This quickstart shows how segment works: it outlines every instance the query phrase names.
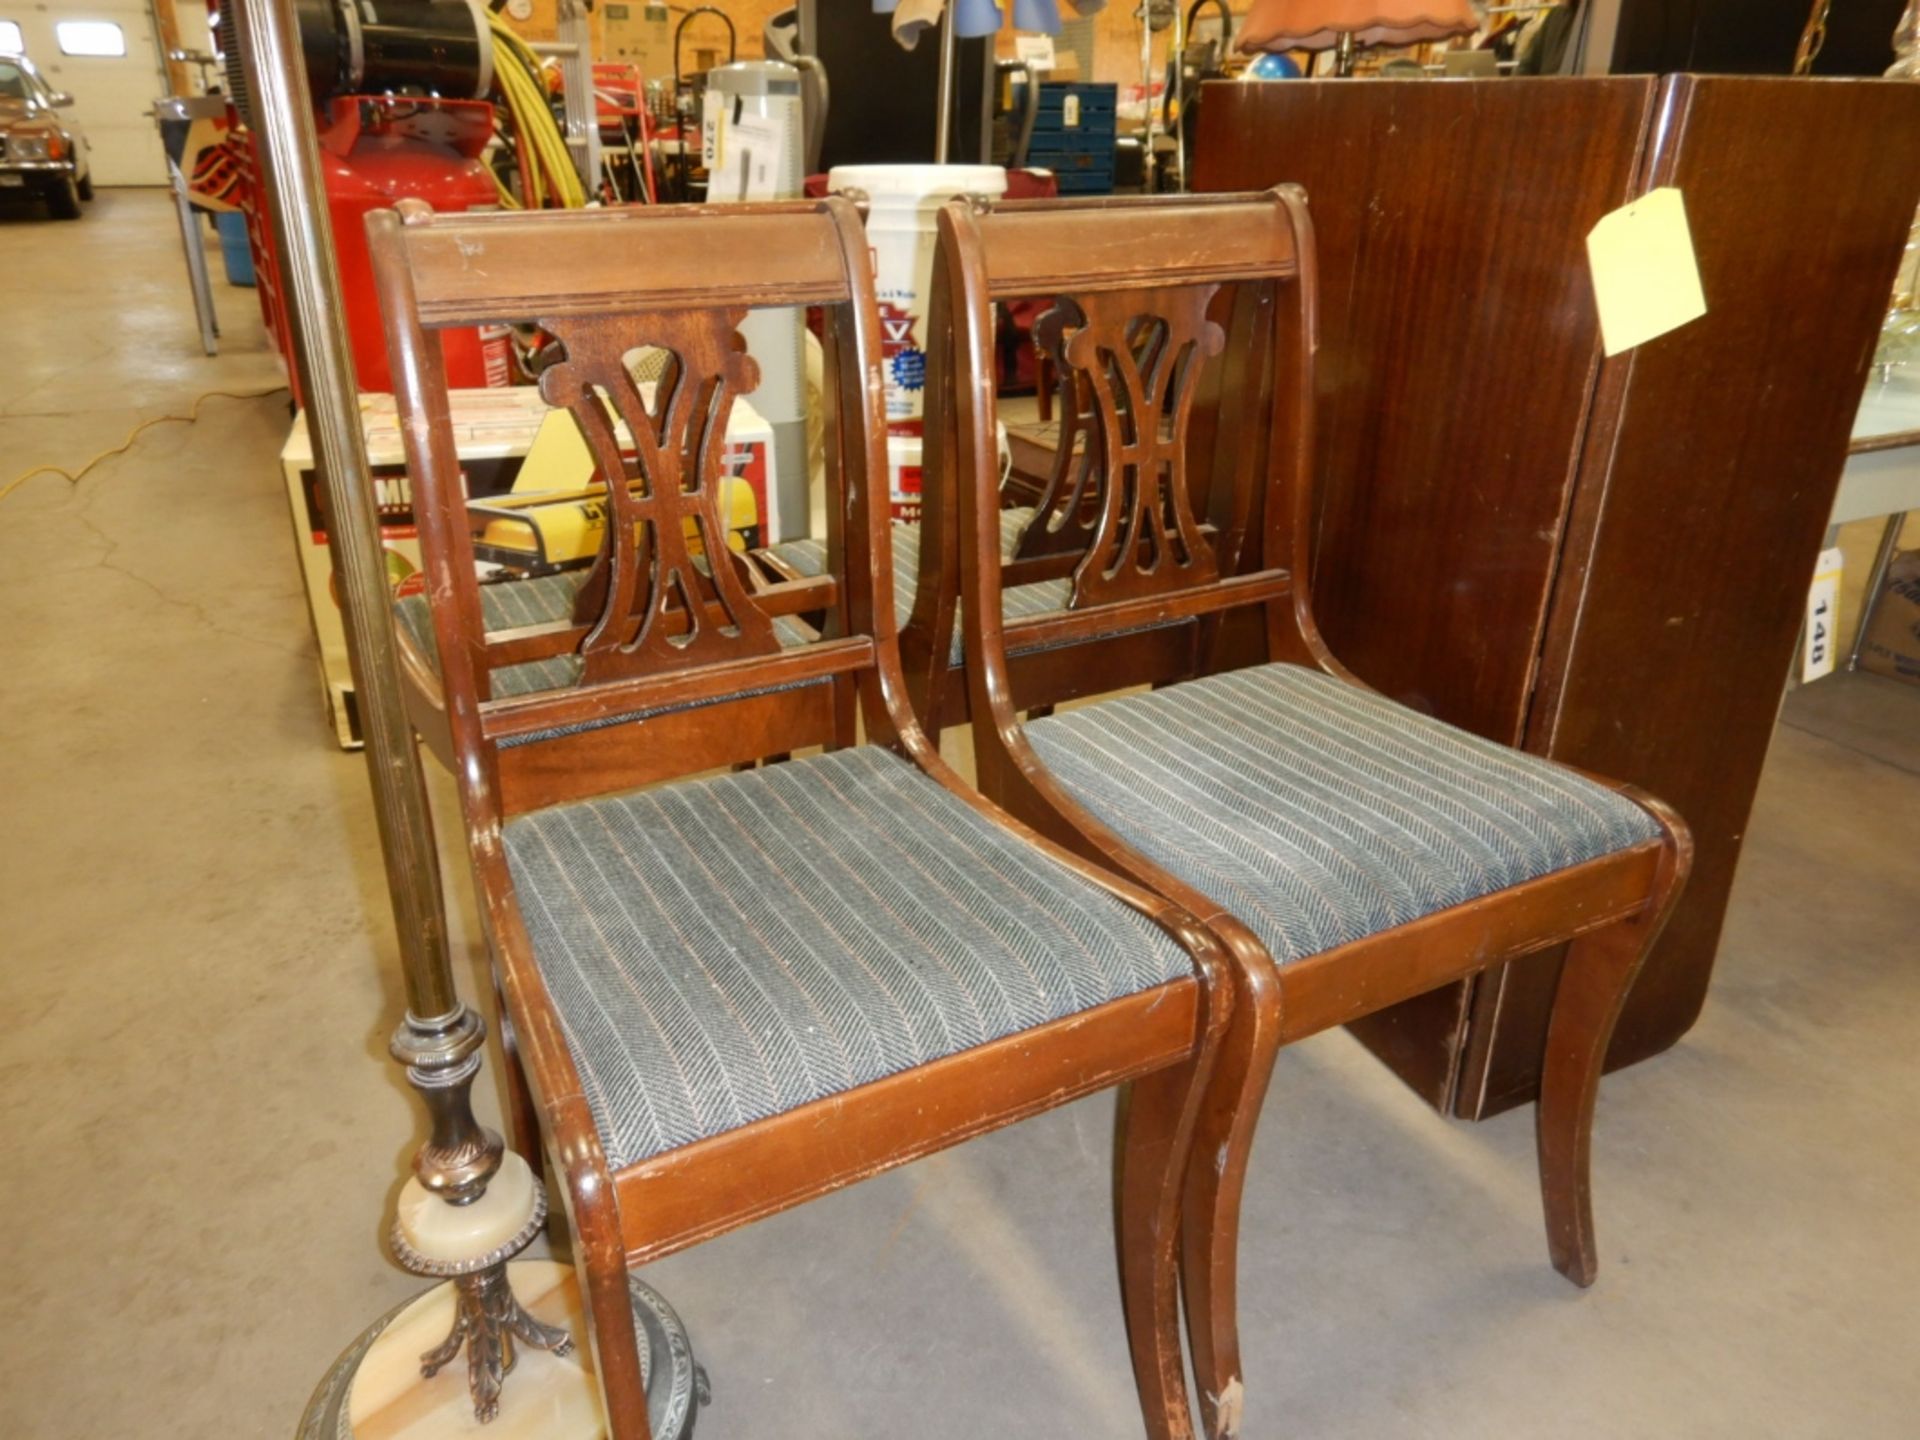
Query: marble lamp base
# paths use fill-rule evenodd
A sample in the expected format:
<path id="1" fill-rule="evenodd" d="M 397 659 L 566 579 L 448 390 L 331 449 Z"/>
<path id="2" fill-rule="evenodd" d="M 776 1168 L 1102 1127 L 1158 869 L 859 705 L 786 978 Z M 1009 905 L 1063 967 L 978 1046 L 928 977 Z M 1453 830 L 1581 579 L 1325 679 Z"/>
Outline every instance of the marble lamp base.
<path id="1" fill-rule="evenodd" d="M 421 1357 L 445 1339 L 454 1322 L 455 1296 L 451 1281 L 434 1287 L 373 1323 L 341 1356 L 318 1387 L 300 1423 L 294 1440 L 439 1440 L 483 1436 L 490 1440 L 604 1440 L 605 1430 L 584 1313 L 573 1268 L 550 1261 L 520 1261 L 507 1267 L 516 1297 L 536 1319 L 571 1330 L 576 1344 L 564 1358 L 530 1347 L 521 1348 L 502 1392 L 498 1416 L 486 1425 L 476 1419 L 463 1363 L 450 1365 L 431 1378 L 421 1377 Z M 707 1400 L 705 1376 L 694 1361 L 685 1327 L 663 1297 L 636 1278 L 629 1277 L 630 1298 L 642 1348 L 650 1427 L 655 1440 L 691 1440 L 698 1407 Z"/>

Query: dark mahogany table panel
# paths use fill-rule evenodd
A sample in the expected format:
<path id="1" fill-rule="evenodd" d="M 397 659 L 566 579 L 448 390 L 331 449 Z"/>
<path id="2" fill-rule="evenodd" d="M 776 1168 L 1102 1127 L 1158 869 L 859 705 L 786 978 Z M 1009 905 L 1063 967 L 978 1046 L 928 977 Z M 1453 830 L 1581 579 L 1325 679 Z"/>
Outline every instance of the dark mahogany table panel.
<path id="1" fill-rule="evenodd" d="M 1466 728 L 1644 786 L 1677 806 L 1700 842 L 1693 879 L 1616 1032 L 1612 1064 L 1632 1063 L 1673 1045 L 1698 1018 L 1739 849 L 1891 276 L 1920 195 L 1920 88 L 1881 82 L 1675 76 L 1424 82 L 1335 81 L 1216 85 L 1203 106 L 1195 175 L 1198 189 L 1245 189 L 1296 180 L 1310 195 L 1323 266 L 1317 615 L 1336 654 L 1387 694 Z M 1361 1038 L 1434 1105 L 1477 1117 L 1532 1098 L 1557 960 L 1549 954 L 1413 1001 L 1355 1027 Z M 1602 360 L 1583 240 L 1599 216 L 1659 183 L 1683 188 L 1710 313 L 1613 360 Z"/>

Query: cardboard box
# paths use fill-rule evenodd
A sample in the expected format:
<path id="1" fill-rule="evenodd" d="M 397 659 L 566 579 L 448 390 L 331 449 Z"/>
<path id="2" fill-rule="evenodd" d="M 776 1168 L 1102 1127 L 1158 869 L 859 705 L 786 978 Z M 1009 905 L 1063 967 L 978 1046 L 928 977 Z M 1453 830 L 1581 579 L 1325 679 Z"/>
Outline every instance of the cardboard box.
<path id="1" fill-rule="evenodd" d="M 608 0 L 594 11 L 602 27 L 601 42 L 596 45 L 596 59 L 638 65 L 643 80 L 660 80 L 670 88 L 673 80 L 673 31 L 676 18 L 664 4 L 634 0 Z M 704 30 L 694 33 L 699 27 L 690 25 L 684 52 L 690 66 Z"/>
<path id="2" fill-rule="evenodd" d="M 1920 685 L 1920 551 L 1898 552 L 1891 562 L 1872 619 L 1861 646 L 1860 668 Z"/>
<path id="3" fill-rule="evenodd" d="M 296 415 L 281 456 L 282 470 L 318 653 L 323 693 L 341 747 L 352 749 L 362 745 L 339 603 L 327 543 L 325 507 L 302 414 Z M 454 438 L 470 500 L 497 497 L 511 490 L 548 407 L 533 387 L 452 391 L 450 401 Z M 385 393 L 361 396 L 363 426 L 392 593 L 396 600 L 426 588 L 394 397 Z M 766 501 L 773 492 L 774 464 L 771 428 L 745 400 L 735 400 L 730 416 L 727 452 L 744 449 L 748 454 L 731 467 L 752 485 L 764 525 L 775 516 Z M 779 538 L 764 530 L 760 538 Z"/>
<path id="4" fill-rule="evenodd" d="M 1832 673 L 1835 666 L 1836 638 L 1835 634 L 1844 564 L 1844 552 L 1837 546 L 1822 551 L 1816 563 L 1815 575 L 1809 590 L 1807 612 L 1803 630 L 1801 681 L 1807 683 Z"/>

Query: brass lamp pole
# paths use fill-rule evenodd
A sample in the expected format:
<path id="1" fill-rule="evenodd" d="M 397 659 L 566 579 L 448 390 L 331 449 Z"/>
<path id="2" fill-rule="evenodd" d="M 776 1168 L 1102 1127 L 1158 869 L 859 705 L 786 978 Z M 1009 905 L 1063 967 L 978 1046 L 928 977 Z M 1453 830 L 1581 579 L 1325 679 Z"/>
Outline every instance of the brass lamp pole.
<path id="1" fill-rule="evenodd" d="M 564 1354 L 572 1337 L 529 1317 L 513 1298 L 504 1262 L 532 1240 L 544 1219 L 545 1197 L 521 1158 L 506 1154 L 501 1137 L 480 1125 L 471 1108 L 471 1087 L 481 1067 L 485 1023 L 456 993 L 450 962 L 444 899 L 421 764 L 399 688 L 388 584 L 358 407 L 358 395 L 297 22 L 291 0 L 237 0 L 239 50 L 251 96 L 249 121 L 258 145 L 264 193 L 279 254 L 294 358 L 319 477 L 327 498 L 329 543 L 363 729 L 379 833 L 402 959 L 407 1011 L 389 1046 L 432 1116 L 432 1134 L 416 1155 L 394 1248 L 407 1269 L 455 1281 L 460 1295 L 448 1342 L 423 1359 L 428 1374 L 467 1348 L 470 1386 L 478 1418 L 491 1419 L 515 1339 Z M 464 1255 L 432 1238 L 449 1229 L 484 1235 L 481 1253 Z M 446 1226 L 447 1207 L 459 1207 L 464 1225 Z"/>
<path id="2" fill-rule="evenodd" d="M 1811 75 L 1814 61 L 1825 43 L 1832 0 L 1815 0 L 1797 46 L 1791 73 L 1797 76 Z"/>

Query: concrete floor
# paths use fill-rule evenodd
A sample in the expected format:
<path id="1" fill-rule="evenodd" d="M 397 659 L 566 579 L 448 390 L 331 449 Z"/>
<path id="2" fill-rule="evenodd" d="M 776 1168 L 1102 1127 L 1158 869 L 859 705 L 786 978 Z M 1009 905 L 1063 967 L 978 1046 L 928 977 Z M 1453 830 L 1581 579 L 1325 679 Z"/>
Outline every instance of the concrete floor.
<path id="1" fill-rule="evenodd" d="M 0 505 L 2 932 L 0 1252 L 14 1281 L 0 1316 L 0 1434 L 27 1439 L 285 1437 L 327 1364 L 365 1324 L 416 1288 L 379 1243 L 415 1134 L 416 1111 L 383 1048 L 400 1002 L 362 761 L 334 749 L 322 708 L 275 460 L 288 421 L 284 398 L 208 401 L 197 426 L 160 426 L 76 487 L 43 474 Z M 1766 773 L 1707 1017 L 1679 1049 L 1607 1082 L 1596 1154 L 1605 1271 L 1592 1292 L 1574 1293 L 1545 1265 L 1526 1112 L 1473 1127 L 1440 1122 L 1340 1034 L 1284 1055 L 1249 1186 L 1243 1287 L 1250 1435 L 1385 1440 L 1509 1437 L 1910 1437 L 1920 1433 L 1920 1044 L 1919 689 L 1858 677 L 1794 695 Z M 701 1434 L 716 1437 L 1136 1436 L 1106 1225 L 1111 1099 L 1103 1096 L 892 1174 L 682 1255 L 649 1272 L 686 1317 L 715 1392 Z M 11 354 L 0 404 L 0 483 L 40 461 L 72 465 L 206 389 L 257 389 L 278 379 L 250 293 L 219 287 L 227 340 L 218 360 L 200 357 L 169 210 L 159 192 L 106 192 L 79 225 L 0 215 Z"/>

